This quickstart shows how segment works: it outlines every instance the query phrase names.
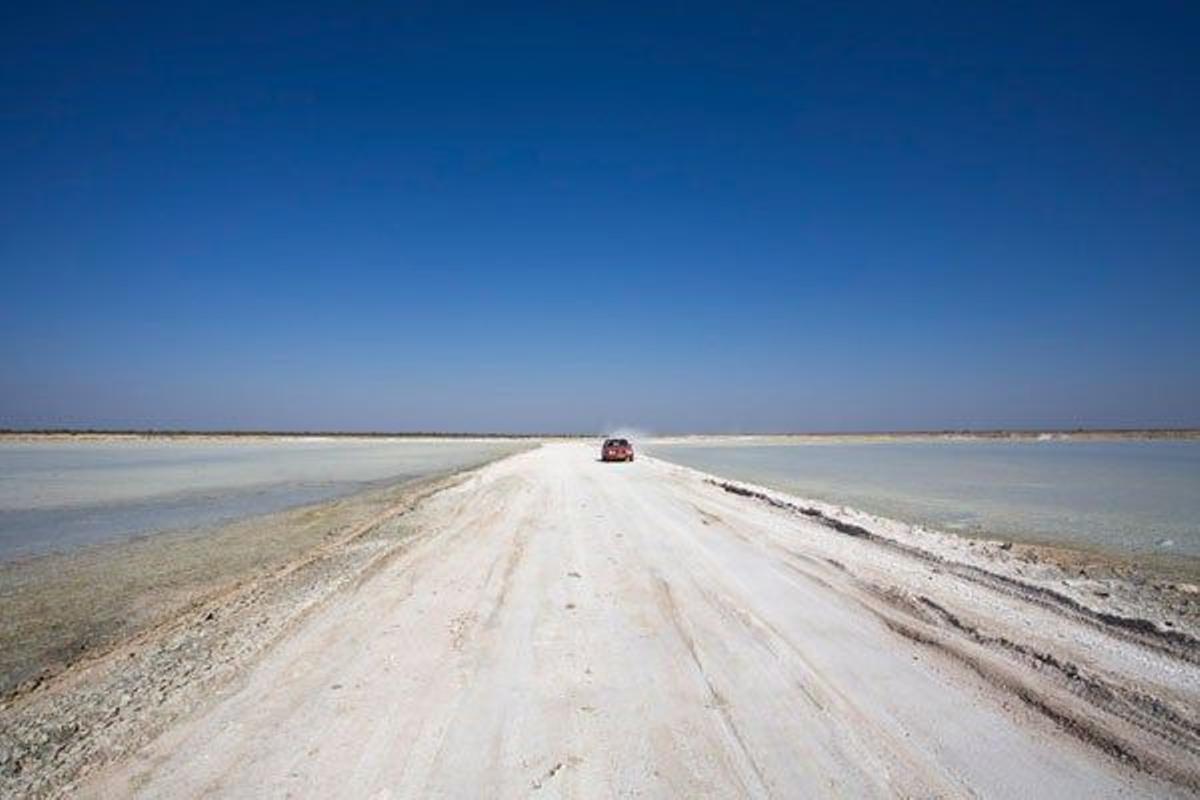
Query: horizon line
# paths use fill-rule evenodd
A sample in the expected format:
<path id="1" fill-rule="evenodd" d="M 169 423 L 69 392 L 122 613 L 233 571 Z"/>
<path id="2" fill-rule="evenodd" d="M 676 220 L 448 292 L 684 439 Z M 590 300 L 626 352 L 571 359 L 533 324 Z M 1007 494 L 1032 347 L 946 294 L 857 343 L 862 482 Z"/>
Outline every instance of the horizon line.
<path id="1" fill-rule="evenodd" d="M 176 428 L 114 428 L 92 427 L 84 428 L 54 427 L 50 428 L 0 428 L 0 436 L 31 435 L 37 436 L 64 435 L 154 436 L 165 437 L 256 437 L 415 438 L 582 438 L 605 436 L 608 432 L 536 432 L 405 430 L 390 431 L 236 429 Z M 970 428 L 813 431 L 697 431 L 670 433 L 645 433 L 647 438 L 699 437 L 708 436 L 776 437 L 796 436 L 819 437 L 912 436 L 967 436 L 990 437 L 1055 434 L 1066 435 L 1105 435 L 1161 437 L 1166 436 L 1200 436 L 1200 427 L 1101 427 L 1047 428 L 1022 427 L 1018 428 Z"/>

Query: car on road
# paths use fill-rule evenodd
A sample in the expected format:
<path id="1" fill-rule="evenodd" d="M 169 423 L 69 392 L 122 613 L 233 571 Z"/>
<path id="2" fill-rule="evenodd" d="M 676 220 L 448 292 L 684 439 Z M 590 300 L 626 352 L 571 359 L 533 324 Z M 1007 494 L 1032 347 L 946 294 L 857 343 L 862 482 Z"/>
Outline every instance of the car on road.
<path id="1" fill-rule="evenodd" d="M 632 444 L 626 439 L 620 438 L 611 438 L 605 440 L 601 452 L 601 461 L 626 461 L 630 462 L 634 461 L 634 452 Z"/>

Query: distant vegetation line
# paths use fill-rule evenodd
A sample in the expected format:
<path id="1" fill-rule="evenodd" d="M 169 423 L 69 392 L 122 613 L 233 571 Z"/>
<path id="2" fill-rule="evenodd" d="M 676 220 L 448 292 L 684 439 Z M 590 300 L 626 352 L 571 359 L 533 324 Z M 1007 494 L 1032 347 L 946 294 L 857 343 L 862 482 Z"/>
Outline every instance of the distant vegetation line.
<path id="1" fill-rule="evenodd" d="M 0 428 L 0 435 L 90 435 L 179 437 L 219 436 L 224 437 L 331 437 L 354 438 L 566 438 L 600 435 L 585 433 L 513 433 L 489 432 L 402 431 L 367 431 L 363 432 L 341 431 L 243 430 L 171 429 L 116 429 L 94 428 L 32 428 L 26 429 Z"/>
<path id="2" fill-rule="evenodd" d="M 1175 428 L 1083 428 L 1007 428 L 985 429 L 946 429 L 875 431 L 806 432 L 797 432 L 757 435 L 836 436 L 966 436 L 985 438 L 1050 435 L 1089 435 L 1161 437 L 1200 436 L 1200 428 L 1179 427 Z"/>
<path id="3" fill-rule="evenodd" d="M 554 432 L 532 433 L 449 431 L 386 431 L 264 430 L 71 428 L 0 428 L 0 435 L 120 436 L 187 437 L 300 437 L 363 438 L 502 438 L 531 439 L 554 438 L 582 438 L 602 436 L 604 432 Z M 757 436 L 853 437 L 875 437 L 884 436 L 905 437 L 958 436 L 978 438 L 1016 438 L 1048 435 L 1159 438 L 1200 438 L 1200 428 L 1164 428 L 1053 428 L 886 430 L 802 431 L 717 431 L 664 434 L 646 433 L 650 437 Z"/>

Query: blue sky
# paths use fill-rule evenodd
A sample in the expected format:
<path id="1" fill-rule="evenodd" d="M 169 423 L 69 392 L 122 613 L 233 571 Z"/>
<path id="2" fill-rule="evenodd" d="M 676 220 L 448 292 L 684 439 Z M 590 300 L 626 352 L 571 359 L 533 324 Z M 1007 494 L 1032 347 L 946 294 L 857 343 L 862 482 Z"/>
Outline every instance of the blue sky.
<path id="1" fill-rule="evenodd" d="M 1200 8 L 1193 4 L 686 4 L 648 11 L 640 4 L 326 6 L 183 3 L 132 8 L 91 5 L 7 8 L 0 23 L 0 358 L 0 425 L 388 430 L 810 430 L 1200 425 Z"/>

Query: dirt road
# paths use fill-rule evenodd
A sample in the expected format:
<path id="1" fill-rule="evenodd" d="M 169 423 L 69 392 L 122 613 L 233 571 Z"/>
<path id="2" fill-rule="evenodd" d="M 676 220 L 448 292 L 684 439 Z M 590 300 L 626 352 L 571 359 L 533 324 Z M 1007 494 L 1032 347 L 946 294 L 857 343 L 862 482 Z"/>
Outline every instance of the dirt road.
<path id="1" fill-rule="evenodd" d="M 559 443 L 506 459 L 423 504 L 417 541 L 361 585 L 326 605 L 206 708 L 169 730 L 137 756 L 93 777 L 83 794 L 176 797 L 207 795 L 336 797 L 525 796 L 916 796 L 1077 797 L 1186 795 L 1196 789 L 1200 673 L 1194 661 L 998 586 L 711 484 L 691 472 L 646 458 L 630 465 L 597 463 L 592 446 Z"/>

